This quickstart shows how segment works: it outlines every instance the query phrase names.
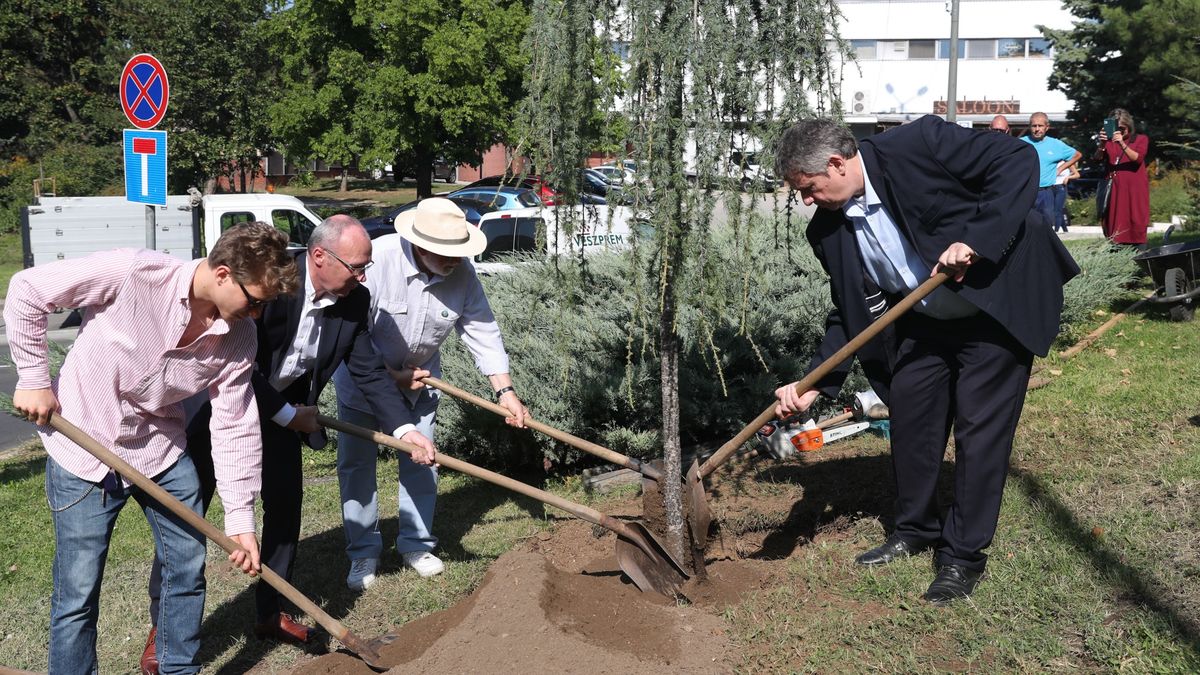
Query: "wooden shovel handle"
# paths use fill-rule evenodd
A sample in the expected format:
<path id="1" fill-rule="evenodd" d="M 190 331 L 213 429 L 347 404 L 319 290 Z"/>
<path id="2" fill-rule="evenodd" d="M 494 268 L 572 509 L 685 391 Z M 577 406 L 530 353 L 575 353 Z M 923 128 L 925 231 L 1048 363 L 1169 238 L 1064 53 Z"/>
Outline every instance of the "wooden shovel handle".
<path id="1" fill-rule="evenodd" d="M 843 362 L 851 357 L 868 342 L 917 303 L 952 277 L 947 272 L 940 272 L 932 276 L 847 343 L 833 355 L 819 365 L 796 384 L 796 392 L 802 393 L 810 389 Z M 722 464 L 760 428 L 775 417 L 775 403 L 771 403 L 758 417 L 722 446 L 700 467 L 699 475 L 702 480 Z"/>
<path id="2" fill-rule="evenodd" d="M 524 495 L 567 512 L 576 517 L 606 528 L 622 536 L 636 540 L 637 536 L 622 522 L 589 507 L 576 503 L 494 472 L 438 452 L 435 460 L 439 465 L 483 480 Z M 384 434 L 323 415 L 317 415 L 317 422 L 326 427 L 411 454 L 420 450 L 417 446 Z"/>
<path id="3" fill-rule="evenodd" d="M 609 462 L 641 473 L 659 482 L 662 478 L 662 473 L 651 465 L 619 453 L 600 445 L 590 442 L 528 417 L 525 422 L 526 426 L 589 454 L 599 457 Z M 501 406 L 433 377 L 425 377 L 421 381 L 449 395 L 474 404 L 484 409 L 506 418 L 511 416 L 511 412 Z"/>
<path id="4" fill-rule="evenodd" d="M 48 424 L 118 473 L 229 553 L 243 549 L 239 544 L 115 454 L 103 446 L 88 434 L 55 413 Z M 329 634 L 356 653 L 377 659 L 378 655 L 359 638 L 321 609 L 289 583 L 263 563 L 260 573 L 261 577 L 304 612 L 315 619 Z"/>

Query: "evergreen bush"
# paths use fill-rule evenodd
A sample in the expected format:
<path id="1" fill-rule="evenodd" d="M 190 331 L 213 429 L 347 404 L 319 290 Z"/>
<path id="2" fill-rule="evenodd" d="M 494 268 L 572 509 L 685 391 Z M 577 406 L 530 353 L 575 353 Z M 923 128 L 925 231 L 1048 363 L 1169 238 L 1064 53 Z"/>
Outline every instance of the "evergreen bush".
<path id="1" fill-rule="evenodd" d="M 630 341 L 630 323 L 636 319 L 635 294 L 620 254 L 591 257 L 583 267 L 572 261 L 548 262 L 522 258 L 512 272 L 484 278 L 485 289 L 502 331 L 517 391 L 538 420 L 633 457 L 654 457 L 661 453 L 657 355 L 646 345 Z M 716 447 L 764 409 L 777 386 L 801 378 L 824 331 L 824 320 L 831 306 L 827 278 L 805 242 L 794 244 L 790 253 L 765 232 L 752 237 L 754 269 L 748 271 L 752 284 L 742 285 L 743 270 L 729 269 L 716 293 L 727 307 L 743 309 L 725 314 L 741 317 L 741 325 L 727 322 L 713 328 L 709 345 L 700 315 L 681 314 L 681 432 L 684 446 Z M 448 454 L 493 465 L 522 464 L 546 458 L 559 464 L 579 461 L 581 454 L 536 432 L 517 432 L 507 427 L 499 416 L 444 397 L 439 412 L 437 443 Z M 1072 250 L 1084 273 L 1065 288 L 1064 336 L 1070 339 L 1095 308 L 1106 307 L 1122 294 L 1136 270 L 1131 251 L 1113 250 L 1104 242 L 1087 243 Z M 488 383 L 478 372 L 464 346 L 454 337 L 443 348 L 444 380 L 490 399 Z M 735 259 L 731 238 L 715 237 L 713 254 L 723 260 Z M 843 404 L 853 392 L 867 388 L 865 379 L 856 371 L 843 389 Z M 580 298 L 563 297 L 563 288 L 579 289 Z"/>

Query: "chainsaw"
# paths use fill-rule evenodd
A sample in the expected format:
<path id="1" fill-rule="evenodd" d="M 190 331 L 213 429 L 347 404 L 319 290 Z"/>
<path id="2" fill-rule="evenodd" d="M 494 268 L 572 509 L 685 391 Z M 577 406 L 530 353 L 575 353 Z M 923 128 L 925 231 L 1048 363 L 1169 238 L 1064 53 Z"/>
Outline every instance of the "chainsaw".
<path id="1" fill-rule="evenodd" d="M 868 421 L 851 423 L 823 429 L 812 420 L 801 423 L 798 415 L 783 420 L 773 421 L 763 426 L 756 435 L 768 453 L 776 460 L 792 456 L 796 452 L 810 452 L 820 450 L 825 444 L 840 440 L 868 429 L 872 423 Z"/>

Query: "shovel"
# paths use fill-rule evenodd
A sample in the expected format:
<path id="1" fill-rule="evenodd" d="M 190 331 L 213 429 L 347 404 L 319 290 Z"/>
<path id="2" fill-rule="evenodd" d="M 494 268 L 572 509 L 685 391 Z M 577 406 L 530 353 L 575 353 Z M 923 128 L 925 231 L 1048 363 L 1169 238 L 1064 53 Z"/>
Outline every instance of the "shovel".
<path id="1" fill-rule="evenodd" d="M 636 522 L 623 522 L 593 509 L 570 501 L 491 471 L 445 455 L 439 452 L 436 458 L 438 464 L 519 493 L 563 510 L 574 516 L 613 531 L 617 535 L 616 556 L 620 567 L 642 592 L 653 591 L 671 597 L 677 597 L 681 586 L 690 576 L 645 526 Z M 404 441 L 323 415 L 317 415 L 317 422 L 323 426 L 411 454 L 419 448 Z"/>
<path id="2" fill-rule="evenodd" d="M 94 439 L 89 435 L 56 413 L 51 417 L 49 425 L 118 473 L 229 553 L 242 549 L 239 545 L 221 531 Z M 260 577 L 304 612 L 315 619 L 320 626 L 373 669 L 379 672 L 387 671 L 391 667 L 381 662 L 381 657 L 372 644 L 376 641 L 368 642 L 351 632 L 264 564 L 261 568 Z"/>
<path id="3" fill-rule="evenodd" d="M 590 442 L 546 424 L 527 418 L 525 422 L 526 426 L 587 453 L 601 458 L 613 464 L 631 469 L 657 481 L 662 482 L 662 472 L 652 465 L 616 452 L 608 448 Z M 458 399 L 469 402 L 503 417 L 510 417 L 512 412 L 501 406 L 433 377 L 424 377 L 422 382 Z"/>
<path id="4" fill-rule="evenodd" d="M 693 532 L 695 545 L 699 547 L 704 545 L 711 520 L 711 512 L 707 503 L 703 479 L 721 465 L 759 429 L 775 417 L 775 404 L 771 403 L 759 416 L 723 445 L 701 465 L 697 461 L 693 462 L 687 473 L 687 485 L 694 507 L 691 511 L 689 524 Z M 912 307 L 951 278 L 951 274 L 939 271 L 923 283 L 798 382 L 795 387 L 797 392 L 805 392 L 845 361 Z"/>

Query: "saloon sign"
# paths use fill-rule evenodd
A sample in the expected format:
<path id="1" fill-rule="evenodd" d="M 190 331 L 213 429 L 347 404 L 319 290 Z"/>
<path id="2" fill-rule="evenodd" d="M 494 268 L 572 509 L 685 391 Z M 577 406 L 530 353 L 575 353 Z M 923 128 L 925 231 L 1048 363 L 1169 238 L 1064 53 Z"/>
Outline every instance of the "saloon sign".
<path id="1" fill-rule="evenodd" d="M 955 110 L 957 115 L 975 115 L 1020 114 L 1020 101 L 1014 100 L 1001 101 L 997 100 L 961 100 L 956 102 Z M 947 100 L 934 101 L 932 113 L 942 115 L 948 113 Z"/>

